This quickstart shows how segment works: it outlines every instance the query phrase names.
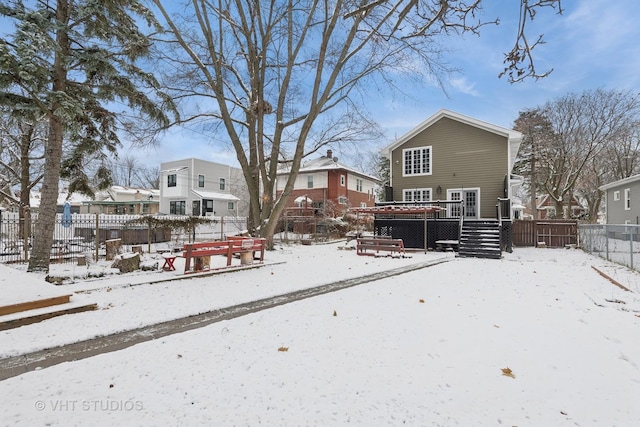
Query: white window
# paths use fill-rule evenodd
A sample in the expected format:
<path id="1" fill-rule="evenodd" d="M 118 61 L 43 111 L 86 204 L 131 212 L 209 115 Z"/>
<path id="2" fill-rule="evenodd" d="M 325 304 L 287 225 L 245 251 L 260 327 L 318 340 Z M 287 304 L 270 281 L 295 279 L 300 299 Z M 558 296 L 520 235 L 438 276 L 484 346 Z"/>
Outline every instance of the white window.
<path id="1" fill-rule="evenodd" d="M 198 187 L 200 188 L 204 188 L 205 186 L 205 176 L 201 174 L 199 175 L 198 176 Z"/>
<path id="2" fill-rule="evenodd" d="M 431 200 L 431 188 L 423 188 L 419 189 L 409 189 L 403 191 L 403 201 L 408 202 L 422 202 Z"/>
<path id="3" fill-rule="evenodd" d="M 223 191 L 225 190 L 226 186 L 226 182 L 225 178 L 220 178 L 219 183 L 219 189 Z"/>
<path id="4" fill-rule="evenodd" d="M 430 175 L 432 172 L 432 163 L 431 146 L 422 147 L 407 149 L 403 149 L 403 176 Z"/>
<path id="5" fill-rule="evenodd" d="M 228 210 L 232 210 L 231 211 L 235 209 L 235 203 L 233 202 L 228 202 Z"/>
<path id="6" fill-rule="evenodd" d="M 613 194 L 613 200 L 615 201 L 619 201 L 620 199 L 620 191 L 615 191 Z"/>
<path id="7" fill-rule="evenodd" d="M 630 189 L 628 188 L 624 190 L 624 200 L 625 206 L 624 204 L 625 210 L 631 210 L 631 206 Z"/>
<path id="8" fill-rule="evenodd" d="M 177 175 L 175 174 L 169 174 L 167 177 L 167 186 L 170 187 L 176 187 L 177 181 Z"/>
<path id="9" fill-rule="evenodd" d="M 341 175 L 340 178 L 340 184 L 341 186 L 345 186 L 346 182 L 346 178 L 345 175 Z"/>
<path id="10" fill-rule="evenodd" d="M 347 197 L 341 196 L 339 196 L 338 199 L 338 203 L 342 205 L 346 205 L 348 202 L 348 201 Z"/>
<path id="11" fill-rule="evenodd" d="M 356 191 L 361 192 L 363 191 L 363 180 L 361 179 L 356 179 Z"/>
<path id="12" fill-rule="evenodd" d="M 308 175 L 307 178 L 307 188 L 314 188 L 314 184 L 313 175 Z"/>
<path id="13" fill-rule="evenodd" d="M 360 205 L 360 207 L 365 208 L 367 207 L 367 203 L 365 202 L 361 202 Z"/>

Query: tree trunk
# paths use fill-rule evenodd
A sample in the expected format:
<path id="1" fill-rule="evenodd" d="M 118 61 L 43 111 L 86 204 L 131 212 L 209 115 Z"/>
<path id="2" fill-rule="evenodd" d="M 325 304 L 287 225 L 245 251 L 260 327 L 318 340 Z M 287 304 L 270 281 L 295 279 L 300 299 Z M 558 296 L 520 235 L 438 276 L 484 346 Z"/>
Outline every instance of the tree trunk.
<path id="1" fill-rule="evenodd" d="M 45 152 L 45 166 L 43 182 L 41 190 L 41 198 L 34 236 L 33 249 L 29 262 L 28 271 L 49 273 L 50 254 L 55 226 L 56 210 L 59 188 L 59 181 L 61 165 L 63 134 L 64 130 L 63 121 L 58 112 L 62 107 L 60 100 L 63 97 L 59 94 L 66 92 L 67 71 L 66 66 L 66 58 L 70 51 L 68 36 L 65 29 L 61 28 L 57 31 L 56 40 L 60 49 L 55 53 L 52 90 L 54 94 L 49 117 L 50 123 L 48 140 Z M 57 0 L 56 20 L 63 26 L 69 21 L 69 8 L 67 0 Z"/>

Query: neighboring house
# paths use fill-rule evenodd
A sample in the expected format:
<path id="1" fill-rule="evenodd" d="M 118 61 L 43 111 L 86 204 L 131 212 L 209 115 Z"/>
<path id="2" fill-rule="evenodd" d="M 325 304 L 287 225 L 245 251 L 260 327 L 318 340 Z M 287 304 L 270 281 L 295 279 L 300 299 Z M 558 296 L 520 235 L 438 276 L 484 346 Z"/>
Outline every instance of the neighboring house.
<path id="1" fill-rule="evenodd" d="M 556 212 L 556 207 L 555 203 L 548 194 L 537 198 L 537 204 L 536 208 L 537 212 L 537 217 L 540 219 L 550 219 L 563 218 L 569 209 L 569 206 L 563 206 L 564 212 L 560 213 Z M 585 208 L 575 195 L 572 198 L 570 213 L 570 218 L 577 218 L 585 214 Z"/>
<path id="2" fill-rule="evenodd" d="M 56 210 L 57 213 L 63 213 L 64 206 L 67 201 L 70 205 L 71 213 L 85 213 L 82 208 L 83 204 L 91 198 L 87 196 L 79 193 L 72 193 L 69 195 L 67 188 L 62 188 L 59 193 L 57 201 Z M 32 190 L 30 193 L 30 209 L 31 213 L 37 213 L 39 210 L 41 199 L 41 193 L 37 190 Z"/>
<path id="3" fill-rule="evenodd" d="M 630 177 L 601 186 L 599 189 L 605 193 L 605 198 L 606 224 L 640 224 L 640 175 L 635 175 Z"/>
<path id="4" fill-rule="evenodd" d="M 327 150 L 326 155 L 303 163 L 295 180 L 295 184 L 287 204 L 287 208 L 313 208 L 313 213 L 329 216 L 341 216 L 351 207 L 366 207 L 375 205 L 375 187 L 380 184 L 380 180 L 338 162 L 338 158 L 333 156 L 332 150 Z M 288 169 L 277 174 L 276 197 L 280 197 L 289 176 Z"/>
<path id="5" fill-rule="evenodd" d="M 383 154 L 390 160 L 390 187 L 386 192 L 386 201 L 403 202 L 407 203 L 442 200 L 464 200 L 466 219 L 496 218 L 496 207 L 499 198 L 510 199 L 516 186 L 522 182 L 521 177 L 512 174 L 512 169 L 522 138 L 521 133 L 457 113 L 443 109 L 433 115 L 383 150 Z M 447 216 L 459 216 L 458 212 L 447 212 Z M 447 209 L 455 210 L 457 206 L 453 205 Z"/>
<path id="6" fill-rule="evenodd" d="M 112 186 L 106 190 L 97 192 L 94 200 L 83 201 L 84 208 L 82 213 L 122 214 L 154 214 L 159 213 L 160 191 L 156 189 L 151 189 L 133 188 L 118 186 Z"/>
<path id="7" fill-rule="evenodd" d="M 160 174 L 160 212 L 166 214 L 202 216 L 248 216 L 248 190 L 241 169 L 218 163 L 192 158 L 162 163 Z"/>

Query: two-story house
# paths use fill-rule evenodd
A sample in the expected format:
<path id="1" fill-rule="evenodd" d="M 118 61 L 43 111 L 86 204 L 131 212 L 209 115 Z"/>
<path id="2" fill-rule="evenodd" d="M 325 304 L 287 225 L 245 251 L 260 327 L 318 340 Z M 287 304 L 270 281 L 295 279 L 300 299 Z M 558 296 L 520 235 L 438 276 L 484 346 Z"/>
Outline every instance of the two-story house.
<path id="1" fill-rule="evenodd" d="M 606 224 L 640 224 L 640 175 L 635 175 L 630 177 L 612 182 L 598 188 L 605 193 L 604 205 L 606 212 Z"/>
<path id="2" fill-rule="evenodd" d="M 83 213 L 125 214 L 133 215 L 144 214 L 156 214 L 159 210 L 160 191 L 156 189 L 133 188 L 114 185 L 105 190 L 97 192 L 94 200 L 88 200 L 83 202 Z"/>
<path id="3" fill-rule="evenodd" d="M 328 149 L 326 155 L 303 163 L 296 178 L 294 188 L 288 200 L 287 208 L 312 207 L 315 213 L 334 217 L 343 215 L 350 207 L 375 206 L 375 188 L 380 184 L 380 180 L 339 162 L 337 157 L 333 157 L 333 151 Z M 276 197 L 280 196 L 283 191 L 289 175 L 288 169 L 277 174 Z"/>
<path id="4" fill-rule="evenodd" d="M 246 216 L 248 212 L 248 190 L 241 170 L 227 165 L 193 158 L 161 163 L 160 180 L 160 212 L 166 214 L 202 216 Z"/>
<path id="5" fill-rule="evenodd" d="M 384 149 L 383 153 L 390 161 L 390 188 L 387 192 L 387 201 L 418 202 L 441 200 L 463 200 L 465 219 L 496 218 L 497 199 L 510 199 L 514 186 L 521 184 L 521 179 L 511 174 L 513 166 L 522 138 L 521 133 L 444 109 L 439 111 Z M 449 216 L 456 216 L 454 212 L 449 212 Z"/>

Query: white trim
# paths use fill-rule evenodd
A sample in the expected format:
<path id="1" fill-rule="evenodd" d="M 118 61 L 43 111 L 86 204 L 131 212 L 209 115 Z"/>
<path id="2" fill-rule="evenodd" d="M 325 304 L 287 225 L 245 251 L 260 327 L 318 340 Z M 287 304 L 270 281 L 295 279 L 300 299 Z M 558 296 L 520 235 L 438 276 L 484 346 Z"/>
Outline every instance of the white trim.
<path id="1" fill-rule="evenodd" d="M 433 201 L 433 193 L 432 188 L 413 188 L 411 189 L 403 189 L 402 195 L 403 199 L 403 202 L 418 202 Z M 428 198 L 424 199 L 421 196 L 420 200 L 415 200 L 415 196 L 418 191 L 421 195 L 427 192 Z M 407 197 L 407 193 L 411 193 L 412 198 L 409 200 Z"/>
<path id="2" fill-rule="evenodd" d="M 399 147 L 441 119 L 445 117 L 500 135 L 506 137 L 509 143 L 513 143 L 514 147 L 510 155 L 515 155 L 523 137 L 522 133 L 486 122 L 445 109 L 442 109 L 399 138 L 393 143 L 381 150 L 385 156 L 390 159 L 392 151 Z"/>
<path id="3" fill-rule="evenodd" d="M 432 146 L 422 146 L 420 147 L 415 147 L 402 149 L 401 155 L 402 157 L 402 176 L 405 177 L 428 176 L 433 174 L 432 166 L 433 164 L 433 151 Z M 410 151 L 412 152 L 420 150 L 420 161 L 421 169 L 425 169 L 422 163 L 423 152 L 428 150 L 428 159 L 427 172 L 413 173 L 406 174 L 406 157 L 405 153 Z M 412 161 L 416 161 L 412 153 L 412 155 Z"/>
<path id="4" fill-rule="evenodd" d="M 631 210 L 631 190 L 630 188 L 626 188 L 625 190 L 624 188 L 624 210 L 627 211 Z"/>

